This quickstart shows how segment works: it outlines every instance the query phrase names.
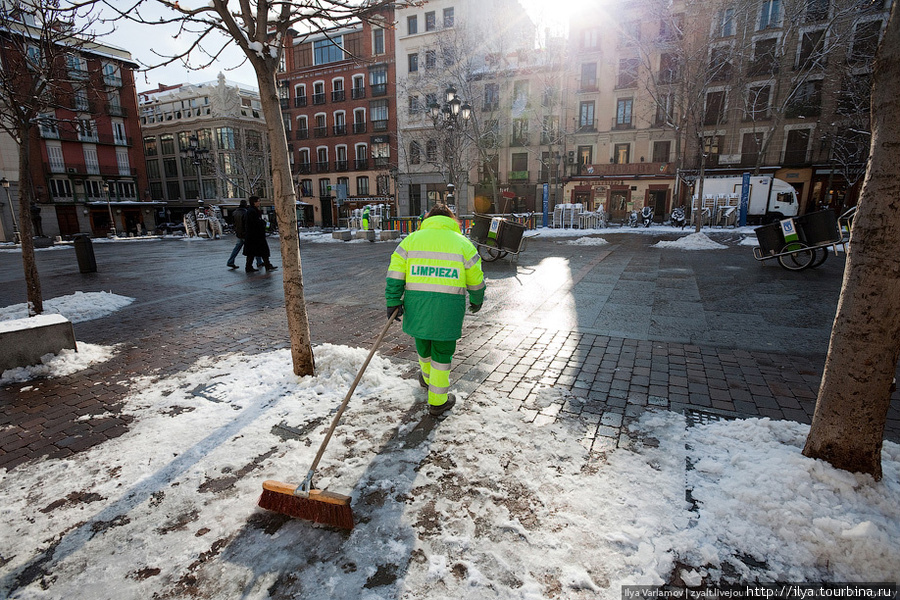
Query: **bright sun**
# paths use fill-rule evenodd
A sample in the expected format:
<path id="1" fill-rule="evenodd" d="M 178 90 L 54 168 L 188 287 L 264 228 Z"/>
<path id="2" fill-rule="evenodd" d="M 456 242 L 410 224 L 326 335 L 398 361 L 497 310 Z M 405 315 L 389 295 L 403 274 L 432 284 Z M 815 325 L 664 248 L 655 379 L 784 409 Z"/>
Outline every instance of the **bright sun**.
<path id="1" fill-rule="evenodd" d="M 548 27 L 555 29 L 567 29 L 571 19 L 575 15 L 586 9 L 597 9 L 600 5 L 605 4 L 605 0 L 518 0 L 537 26 L 541 28 Z"/>

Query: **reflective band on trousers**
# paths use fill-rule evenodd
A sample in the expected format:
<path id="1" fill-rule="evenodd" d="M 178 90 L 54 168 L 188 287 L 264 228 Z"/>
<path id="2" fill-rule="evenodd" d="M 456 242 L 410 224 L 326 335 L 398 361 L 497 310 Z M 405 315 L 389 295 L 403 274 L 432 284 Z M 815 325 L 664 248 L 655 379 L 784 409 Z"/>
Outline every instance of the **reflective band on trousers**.
<path id="1" fill-rule="evenodd" d="M 461 287 L 415 282 L 407 282 L 405 288 L 408 291 L 420 291 L 442 293 L 453 295 L 466 295 L 466 289 Z"/>

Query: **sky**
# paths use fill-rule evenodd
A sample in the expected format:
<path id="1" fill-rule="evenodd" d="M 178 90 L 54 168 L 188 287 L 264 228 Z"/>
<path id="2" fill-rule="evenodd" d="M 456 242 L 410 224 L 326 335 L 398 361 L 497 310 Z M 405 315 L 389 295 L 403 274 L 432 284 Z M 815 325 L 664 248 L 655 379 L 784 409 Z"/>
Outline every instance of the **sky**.
<path id="1" fill-rule="evenodd" d="M 348 533 L 263 511 L 255 505 L 265 479 L 299 483 L 368 349 L 323 344 L 315 346 L 317 376 L 293 376 L 289 349 L 202 357 L 185 371 L 161 377 L 153 373 L 124 377 L 123 412 L 133 419 L 124 435 L 64 459 L 40 459 L 0 473 L 0 596 L 33 599 L 70 597 L 131 599 L 181 597 L 262 599 L 267 597 L 382 599 L 502 598 L 527 600 L 548 598 L 620 600 L 622 584 L 660 584 L 678 577 L 688 585 L 725 582 L 731 577 L 763 581 L 896 581 L 900 564 L 900 445 L 886 441 L 882 453 L 883 480 L 845 472 L 800 454 L 809 426 L 788 421 L 745 419 L 689 426 L 683 414 L 651 408 L 604 452 L 590 454 L 581 442 L 599 423 L 557 416 L 558 403 L 570 390 L 544 385 L 527 411 L 487 390 L 464 395 L 445 419 L 435 422 L 425 415 L 424 396 L 415 379 L 404 378 L 411 365 L 374 356 L 324 456 L 315 480 L 317 487 L 352 496 L 356 528 Z M 45 381 L 104 362 L 124 348 L 79 343 L 79 351 L 45 357 L 42 365 L 2 373 L 0 385 L 39 389 Z M 46 306 L 78 321 L 133 310 L 132 299 L 111 291 L 76 294 L 47 301 Z M 715 251 L 711 235 L 685 233 L 680 246 L 657 246 L 662 251 Z M 571 230 L 556 243 L 601 244 L 602 236 Z M 20 317 L 21 306 L 0 308 L 0 320 Z M 81 421 L 102 420 L 113 415 L 83 415 Z M 616 424 L 604 412 L 598 426 Z"/>
<path id="2" fill-rule="evenodd" d="M 233 44 L 214 65 L 197 71 L 189 71 L 180 63 L 135 73 L 136 84 L 138 92 L 156 88 L 158 84 L 194 83 L 215 82 L 220 71 L 231 81 L 258 88 L 255 74 L 250 64 L 243 61 L 243 53 Z M 175 38 L 178 29 L 171 25 L 142 25 L 124 21 L 117 24 L 115 31 L 102 39 L 106 42 L 130 51 L 134 59 L 145 65 L 154 65 L 164 61 L 157 55 L 173 56 L 187 48 L 190 37 Z M 519 0 L 522 5 L 535 22 L 560 30 L 565 27 L 566 20 L 571 11 L 589 0 Z M 150 1 L 141 12 L 148 20 L 155 20 L 172 12 Z M 188 7 L 204 4 L 200 0 L 183 0 L 180 5 Z M 99 27 L 97 31 L 108 31 L 108 27 Z M 210 44 L 210 50 L 219 48 Z"/>

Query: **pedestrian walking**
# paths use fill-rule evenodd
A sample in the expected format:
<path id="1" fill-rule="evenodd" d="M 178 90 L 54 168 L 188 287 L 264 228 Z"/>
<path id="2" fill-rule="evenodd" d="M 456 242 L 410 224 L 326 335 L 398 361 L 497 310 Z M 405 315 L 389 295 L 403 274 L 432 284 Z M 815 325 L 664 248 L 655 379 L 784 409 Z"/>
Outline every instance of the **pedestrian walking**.
<path id="1" fill-rule="evenodd" d="M 368 205 L 364 207 L 362 214 L 362 230 L 369 230 L 370 208 Z"/>
<path id="2" fill-rule="evenodd" d="M 388 318 L 399 306 L 403 331 L 414 338 L 420 367 L 420 385 L 428 388 L 428 402 L 430 415 L 439 416 L 454 406 L 456 399 L 454 394 L 449 393 L 451 361 L 462 332 L 462 325 L 466 310 L 466 293 L 471 313 L 479 312 L 484 299 L 485 285 L 480 258 L 474 245 L 461 234 L 459 222 L 446 204 L 437 204 L 426 214 L 419 230 L 406 237 L 392 254 L 386 280 L 386 301 Z"/>
<path id="3" fill-rule="evenodd" d="M 245 235 L 245 224 L 248 204 L 246 200 L 241 200 L 237 209 L 232 214 L 234 230 L 237 239 L 236 243 L 226 264 L 231 269 L 237 269 L 238 267 L 235 262 L 236 258 L 243 247 L 245 243 L 244 239 Z M 261 268 L 263 264 L 262 257 L 256 257 L 257 268 Z"/>
<path id="4" fill-rule="evenodd" d="M 243 253 L 246 257 L 245 272 L 250 273 L 258 271 L 252 265 L 254 257 L 261 258 L 264 265 L 268 272 L 278 268 L 269 261 L 270 251 L 266 239 L 266 223 L 262 216 L 260 208 L 260 197 L 251 195 L 244 222 L 244 244 Z"/>

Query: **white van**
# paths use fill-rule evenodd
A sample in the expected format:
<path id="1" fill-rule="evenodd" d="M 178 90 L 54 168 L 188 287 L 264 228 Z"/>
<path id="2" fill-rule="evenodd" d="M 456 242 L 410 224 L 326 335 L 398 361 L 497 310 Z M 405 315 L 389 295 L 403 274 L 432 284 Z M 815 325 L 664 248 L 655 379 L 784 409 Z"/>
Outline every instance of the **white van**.
<path id="1" fill-rule="evenodd" d="M 768 175 L 750 176 L 750 193 L 748 215 L 751 221 L 767 223 L 781 220 L 788 217 L 798 216 L 799 210 L 799 203 L 795 188 L 787 182 Z M 704 197 L 713 196 L 730 196 L 734 194 L 741 195 L 743 178 L 739 176 L 727 176 L 723 177 L 705 177 L 702 193 Z M 699 181 L 694 186 L 694 193 L 699 192 Z"/>

